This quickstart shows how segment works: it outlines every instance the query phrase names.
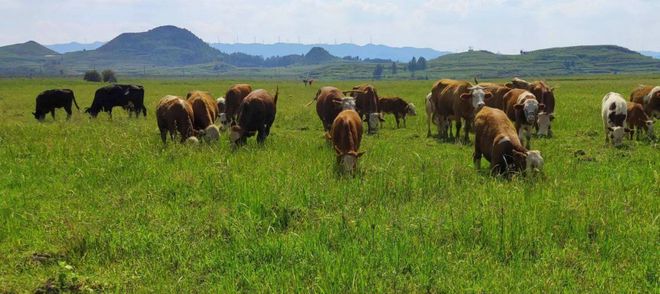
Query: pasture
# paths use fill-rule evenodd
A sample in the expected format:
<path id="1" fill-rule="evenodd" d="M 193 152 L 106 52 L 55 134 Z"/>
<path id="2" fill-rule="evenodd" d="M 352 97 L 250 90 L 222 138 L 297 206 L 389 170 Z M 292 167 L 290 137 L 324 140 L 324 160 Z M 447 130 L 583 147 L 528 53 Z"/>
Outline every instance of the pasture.
<path id="1" fill-rule="evenodd" d="M 532 149 L 540 149 L 545 160 L 544 176 L 506 180 L 489 176 L 485 158 L 479 173 L 472 167 L 473 146 L 443 142 L 427 137 L 424 99 L 434 81 L 373 81 L 381 96 L 400 96 L 417 105 L 418 117 L 408 117 L 407 128 L 396 129 L 391 114 L 378 134 L 364 137 L 358 175 L 344 178 L 334 172 L 335 154 L 324 141 L 322 127 L 313 106 L 305 107 L 322 84 L 348 89 L 362 81 L 317 81 L 312 88 L 295 81 L 243 81 L 272 92 L 278 84 L 280 95 L 275 123 L 264 146 L 258 146 L 253 136 L 241 150 L 231 152 L 226 132 L 217 143 L 190 146 L 161 143 L 155 117 L 155 103 L 166 94 L 184 96 L 191 89 L 209 90 L 217 98 L 235 81 L 133 79 L 120 82 L 144 84 L 148 118 L 134 119 L 116 107 L 111 121 L 105 113 L 92 120 L 83 113 L 100 84 L 68 79 L 0 79 L 0 288 L 0 292 L 31 292 L 48 287 L 119 292 L 508 292 L 657 292 L 660 288 L 660 154 L 657 142 L 625 140 L 623 148 L 605 146 L 600 110 L 602 96 L 612 90 L 627 96 L 639 83 L 660 85 L 659 77 L 616 76 L 547 80 L 556 88 L 557 105 L 553 139 L 532 139 Z M 40 124 L 32 116 L 36 94 L 49 88 L 72 88 L 81 109 L 67 122 L 63 110 L 57 110 L 55 122 L 49 116 Z"/>

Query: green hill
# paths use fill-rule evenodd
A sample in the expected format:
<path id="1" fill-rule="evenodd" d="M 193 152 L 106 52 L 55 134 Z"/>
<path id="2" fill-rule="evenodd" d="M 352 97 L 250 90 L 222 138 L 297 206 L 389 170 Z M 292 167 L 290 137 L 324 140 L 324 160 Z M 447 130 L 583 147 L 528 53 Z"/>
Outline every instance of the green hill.
<path id="1" fill-rule="evenodd" d="M 22 75 L 47 74 L 44 69 L 44 68 L 52 65 L 58 63 L 61 58 L 60 54 L 45 47 L 34 41 L 30 41 L 25 43 L 11 45 L 0 47 L 0 74 L 5 75 Z"/>
<path id="2" fill-rule="evenodd" d="M 11 57 L 16 58 L 37 57 L 44 57 L 50 55 L 58 55 L 60 54 L 34 41 L 29 41 L 25 43 L 11 45 L 0 47 L 0 57 L 4 58 Z"/>

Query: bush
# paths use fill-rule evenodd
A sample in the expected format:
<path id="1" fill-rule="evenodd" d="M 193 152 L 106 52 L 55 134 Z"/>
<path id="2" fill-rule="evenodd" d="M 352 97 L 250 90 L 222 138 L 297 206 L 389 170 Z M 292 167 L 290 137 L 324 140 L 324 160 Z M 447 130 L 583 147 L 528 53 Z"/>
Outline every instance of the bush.
<path id="1" fill-rule="evenodd" d="M 103 82 L 116 83 L 117 81 L 116 76 L 114 71 L 107 69 L 102 72 L 102 78 Z"/>
<path id="2" fill-rule="evenodd" d="M 90 70 L 90 71 L 85 72 L 84 76 L 84 80 L 86 81 L 93 82 L 101 82 L 102 80 L 102 78 L 98 71 L 94 70 Z"/>

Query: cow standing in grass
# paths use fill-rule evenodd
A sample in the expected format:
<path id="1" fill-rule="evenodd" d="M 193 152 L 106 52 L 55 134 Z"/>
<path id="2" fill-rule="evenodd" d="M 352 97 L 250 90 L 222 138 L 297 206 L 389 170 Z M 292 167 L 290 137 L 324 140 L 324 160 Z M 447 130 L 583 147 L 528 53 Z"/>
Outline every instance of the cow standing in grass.
<path id="1" fill-rule="evenodd" d="M 555 117 L 555 103 L 554 88 L 550 87 L 546 82 L 540 81 L 528 82 L 519 78 L 514 77 L 511 82 L 506 84 L 507 87 L 512 88 L 528 90 L 535 96 L 538 102 L 544 105 L 544 110 L 539 113 L 535 126 L 538 135 L 551 137 L 553 134 L 551 124 Z"/>
<path id="2" fill-rule="evenodd" d="M 464 122 L 465 125 L 464 134 L 464 141 L 469 143 L 469 132 L 475 115 L 478 110 L 485 105 L 485 100 L 491 99 L 492 93 L 485 91 L 484 87 L 471 85 L 469 82 L 444 79 L 435 83 L 432 92 L 432 99 L 435 106 L 435 115 L 441 123 L 439 127 L 440 138 L 448 138 L 447 130 L 449 129 L 444 126 L 444 122 L 453 119 L 456 123 L 456 139 L 460 139 L 460 130 Z"/>
<path id="3" fill-rule="evenodd" d="M 218 115 L 217 103 L 208 92 L 198 91 L 192 91 L 187 94 L 187 100 L 192 107 L 194 116 L 193 123 L 194 128 L 199 131 L 204 130 L 205 132 L 205 138 L 210 141 L 214 141 L 219 139 L 219 130 L 217 126 L 215 126 L 215 121 Z"/>
<path id="4" fill-rule="evenodd" d="M 339 113 L 345 109 L 355 109 L 356 105 L 354 97 L 345 97 L 343 93 L 338 88 L 327 86 L 319 89 L 317 92 L 315 97 L 308 105 L 316 101 L 316 111 L 322 123 L 324 131 L 327 132 L 331 129 L 332 124 Z"/>
<path id="5" fill-rule="evenodd" d="M 655 136 L 653 126 L 653 120 L 648 116 L 644 110 L 642 105 L 638 103 L 632 102 L 627 102 L 627 110 L 626 125 L 629 129 L 633 130 L 630 134 L 630 139 L 633 140 L 633 133 L 636 132 L 637 134 L 637 140 L 639 140 L 643 129 L 645 131 L 649 139 L 654 140 Z"/>
<path id="6" fill-rule="evenodd" d="M 525 138 L 525 147 L 530 149 L 532 129 L 537 120 L 539 112 L 543 111 L 545 106 L 537 101 L 535 96 L 529 91 L 521 89 L 512 89 L 504 95 L 504 111 L 510 119 L 514 122 L 519 138 Z"/>
<path id="7" fill-rule="evenodd" d="M 624 98 L 619 93 L 610 92 L 603 97 L 601 111 L 605 134 L 605 139 L 606 143 L 610 142 L 615 146 L 622 145 L 622 140 L 625 134 L 632 131 L 624 127 L 627 116 L 627 104 Z"/>
<path id="8" fill-rule="evenodd" d="M 656 119 L 660 118 L 660 86 L 640 86 L 632 92 L 630 96 L 630 101 L 642 104 L 643 108 L 647 115 L 651 117 Z"/>
<path id="9" fill-rule="evenodd" d="M 169 95 L 164 97 L 159 101 L 156 112 L 156 115 L 162 141 L 165 144 L 167 140 L 167 133 L 169 132 L 171 139 L 175 140 L 177 130 L 181 138 L 181 142 L 198 142 L 197 136 L 203 135 L 203 132 L 196 131 L 193 127 L 193 110 L 191 105 L 185 100 L 179 97 Z"/>
<path id="10" fill-rule="evenodd" d="M 75 99 L 73 91 L 69 89 L 52 89 L 40 93 L 36 98 L 36 107 L 35 112 L 32 113 L 37 120 L 42 121 L 45 119 L 46 114 L 50 112 L 53 119 L 55 119 L 55 108 L 64 108 L 67 114 L 67 121 L 72 116 L 72 102 L 79 111 L 79 107 Z"/>
<path id="11" fill-rule="evenodd" d="M 362 156 L 365 153 L 359 151 L 363 132 L 362 121 L 360 115 L 354 110 L 348 109 L 340 112 L 333 122 L 330 132 L 326 135 L 331 141 L 336 154 L 337 163 L 341 168 L 343 172 L 352 173 L 357 169 L 358 158 Z"/>
<path id="12" fill-rule="evenodd" d="M 417 116 L 415 105 L 407 102 L 403 99 L 398 97 L 393 97 L 389 98 L 385 97 L 378 100 L 378 107 L 381 114 L 390 113 L 394 115 L 396 120 L 397 128 L 399 128 L 400 124 L 400 119 L 404 120 L 403 121 L 404 127 L 406 127 L 406 115 Z"/>
<path id="13" fill-rule="evenodd" d="M 273 97 L 266 90 L 258 89 L 247 95 L 239 107 L 238 112 L 237 125 L 231 126 L 230 137 L 231 143 L 235 146 L 245 145 L 247 138 L 257 134 L 257 143 L 263 143 L 269 134 L 272 125 L 275 119 L 276 111 L 276 106 L 279 93 L 278 89 Z"/>
<path id="14" fill-rule="evenodd" d="M 225 122 L 221 121 L 222 125 L 232 126 L 236 124 L 237 120 L 238 110 L 243 100 L 246 96 L 252 92 L 252 86 L 248 84 L 235 84 L 228 89 L 224 97 L 220 97 L 225 99 L 225 107 L 226 120 Z"/>
<path id="15" fill-rule="evenodd" d="M 360 117 L 367 121 L 368 127 L 368 134 L 373 134 L 377 133 L 380 120 L 380 116 L 378 106 L 378 101 L 379 97 L 376 88 L 372 85 L 364 84 L 362 85 L 354 86 L 352 90 L 343 92 L 355 98 L 357 112 L 360 114 Z"/>

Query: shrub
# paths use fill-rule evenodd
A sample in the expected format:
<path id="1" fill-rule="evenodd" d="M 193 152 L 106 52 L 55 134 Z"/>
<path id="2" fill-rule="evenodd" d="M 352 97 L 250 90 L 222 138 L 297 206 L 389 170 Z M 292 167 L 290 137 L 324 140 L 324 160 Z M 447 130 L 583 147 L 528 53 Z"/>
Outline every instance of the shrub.
<path id="1" fill-rule="evenodd" d="M 118 82 L 117 81 L 116 76 L 114 71 L 107 69 L 102 72 L 102 78 L 103 82 L 114 83 Z"/>
<path id="2" fill-rule="evenodd" d="M 91 71 L 86 71 L 83 78 L 85 81 L 94 82 L 101 82 L 102 80 L 102 78 L 98 71 L 94 70 L 89 70 Z"/>

